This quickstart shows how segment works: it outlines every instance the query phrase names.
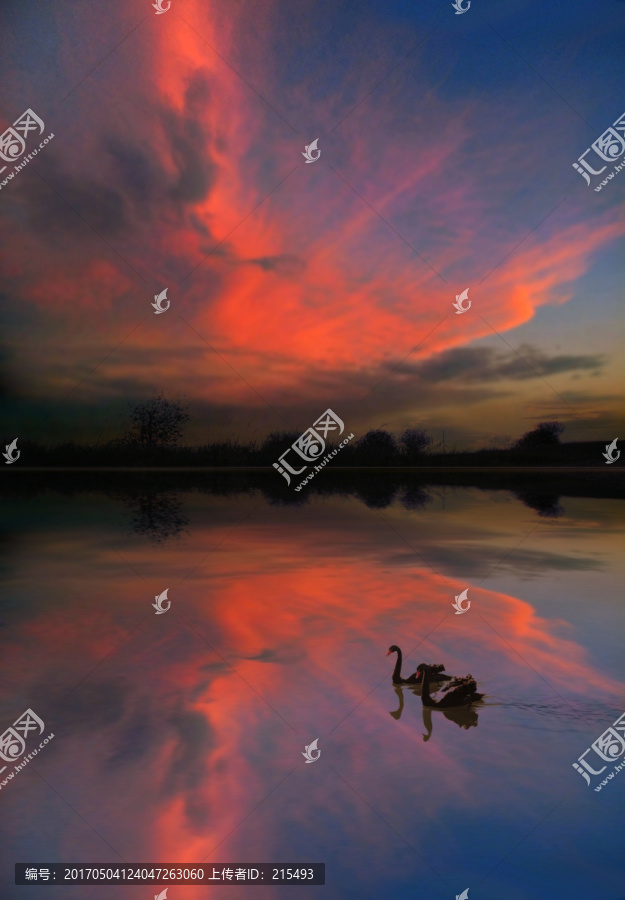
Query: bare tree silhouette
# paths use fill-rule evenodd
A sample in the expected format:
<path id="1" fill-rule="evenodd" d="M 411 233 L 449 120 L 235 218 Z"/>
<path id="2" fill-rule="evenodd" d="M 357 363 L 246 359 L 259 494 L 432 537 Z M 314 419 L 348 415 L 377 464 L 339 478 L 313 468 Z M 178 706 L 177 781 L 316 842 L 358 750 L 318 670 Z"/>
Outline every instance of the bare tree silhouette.
<path id="1" fill-rule="evenodd" d="M 189 419 L 187 409 L 177 400 L 168 400 L 161 391 L 149 400 L 132 406 L 129 416 L 129 427 L 123 438 L 126 442 L 146 447 L 167 446 L 176 446 L 182 438 L 183 426 Z"/>

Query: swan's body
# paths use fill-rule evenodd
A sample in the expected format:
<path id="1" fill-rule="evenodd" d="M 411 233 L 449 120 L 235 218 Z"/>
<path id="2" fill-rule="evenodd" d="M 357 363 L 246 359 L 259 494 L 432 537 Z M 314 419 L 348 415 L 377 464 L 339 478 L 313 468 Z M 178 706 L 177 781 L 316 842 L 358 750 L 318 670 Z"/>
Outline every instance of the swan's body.
<path id="1" fill-rule="evenodd" d="M 452 677 L 444 673 L 444 665 L 440 664 L 431 664 L 429 665 L 422 663 L 417 666 L 416 675 L 418 684 L 423 684 L 423 673 L 426 667 L 430 672 L 430 682 L 453 681 Z"/>
<path id="2" fill-rule="evenodd" d="M 454 678 L 441 689 L 441 696 L 437 699 L 431 697 L 430 692 L 431 674 L 428 666 L 425 666 L 423 671 L 424 675 L 421 695 L 423 707 L 437 709 L 447 709 L 453 707 L 462 707 L 469 706 L 474 702 L 482 699 L 484 695 L 477 692 L 475 679 L 470 675 L 460 678 Z"/>
<path id="3" fill-rule="evenodd" d="M 435 664 L 429 665 L 422 663 L 418 666 L 416 672 L 407 678 L 403 678 L 401 674 L 402 662 L 403 658 L 401 649 L 396 645 L 391 645 L 388 651 L 387 656 L 396 651 L 397 655 L 397 659 L 391 682 L 396 685 L 406 684 L 411 685 L 421 685 L 423 682 L 423 672 L 427 667 L 430 672 L 430 681 L 437 681 L 450 680 L 450 676 L 442 674 L 445 665 L 439 664 Z"/>

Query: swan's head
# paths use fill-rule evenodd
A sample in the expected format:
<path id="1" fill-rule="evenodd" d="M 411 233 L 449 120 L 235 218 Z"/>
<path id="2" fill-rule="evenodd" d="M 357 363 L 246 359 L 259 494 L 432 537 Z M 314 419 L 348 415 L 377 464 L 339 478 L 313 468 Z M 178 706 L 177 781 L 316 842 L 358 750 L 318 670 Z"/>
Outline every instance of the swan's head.
<path id="1" fill-rule="evenodd" d="M 422 681 L 426 670 L 428 671 L 431 680 L 436 678 L 433 674 L 433 667 L 429 665 L 424 663 L 420 663 L 416 669 L 417 680 Z"/>
<path id="2" fill-rule="evenodd" d="M 391 645 L 388 650 L 387 655 L 386 653 L 387 656 L 394 652 L 399 652 L 399 647 L 396 645 Z"/>

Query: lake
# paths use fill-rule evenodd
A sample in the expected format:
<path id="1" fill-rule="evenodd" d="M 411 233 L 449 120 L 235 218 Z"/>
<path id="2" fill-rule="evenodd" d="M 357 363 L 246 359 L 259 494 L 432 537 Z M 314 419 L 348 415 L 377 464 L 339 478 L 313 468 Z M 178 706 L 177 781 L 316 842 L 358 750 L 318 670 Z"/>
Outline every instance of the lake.
<path id="1" fill-rule="evenodd" d="M 22 472 L 4 485 L 2 521 L 2 731 L 30 708 L 46 727 L 26 734 L 26 752 L 51 732 L 55 737 L 0 789 L 3 898 L 46 897 L 38 885 L 14 886 L 13 863 L 79 862 L 120 867 L 126 862 L 189 863 L 326 863 L 326 886 L 170 886 L 168 900 L 214 897 L 451 900 L 468 888 L 468 900 L 622 899 L 622 815 L 625 773 L 596 791 L 572 765 L 625 712 L 624 571 L 625 500 L 591 492 L 516 491 L 498 486 L 442 484 L 369 474 L 358 488 L 340 489 L 329 479 L 304 497 L 272 493 L 246 473 L 189 482 L 164 475 L 31 479 Z M 451 675 L 473 674 L 485 698 L 467 710 L 424 710 L 418 690 L 391 684 L 393 643 L 402 647 L 404 677 L 421 662 L 443 663 Z M 151 898 L 163 890 L 162 886 L 65 887 L 61 897 Z M 467 588 L 469 610 L 456 615 L 453 599 Z M 303 752 L 315 740 L 320 755 L 308 764 Z"/>

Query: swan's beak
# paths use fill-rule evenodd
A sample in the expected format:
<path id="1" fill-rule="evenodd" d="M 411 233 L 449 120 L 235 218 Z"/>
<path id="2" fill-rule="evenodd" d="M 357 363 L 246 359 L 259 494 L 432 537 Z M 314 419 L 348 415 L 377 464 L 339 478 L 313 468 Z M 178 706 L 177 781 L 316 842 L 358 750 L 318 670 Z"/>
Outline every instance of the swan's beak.
<path id="1" fill-rule="evenodd" d="M 389 650 L 386 655 L 387 655 L 387 656 L 391 654 L 391 650 Z"/>

